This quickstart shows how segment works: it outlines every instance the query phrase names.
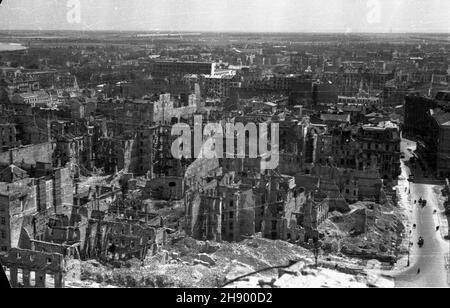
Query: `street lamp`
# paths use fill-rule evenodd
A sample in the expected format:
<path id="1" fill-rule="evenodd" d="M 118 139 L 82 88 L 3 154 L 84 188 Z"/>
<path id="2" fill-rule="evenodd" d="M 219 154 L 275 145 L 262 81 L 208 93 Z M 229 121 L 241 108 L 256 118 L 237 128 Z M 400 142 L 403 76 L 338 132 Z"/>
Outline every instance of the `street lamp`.
<path id="1" fill-rule="evenodd" d="M 410 254 L 411 240 L 412 230 L 409 231 L 408 246 L 408 254 L 407 267 L 411 266 L 410 265 Z"/>

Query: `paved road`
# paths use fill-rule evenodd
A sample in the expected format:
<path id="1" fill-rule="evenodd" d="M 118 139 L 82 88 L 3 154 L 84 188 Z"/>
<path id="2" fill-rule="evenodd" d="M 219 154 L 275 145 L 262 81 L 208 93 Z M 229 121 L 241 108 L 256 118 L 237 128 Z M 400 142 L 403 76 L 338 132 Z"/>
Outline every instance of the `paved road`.
<path id="1" fill-rule="evenodd" d="M 413 170 L 417 177 L 416 183 L 410 183 L 410 192 L 411 222 L 417 224 L 416 228 L 412 230 L 411 237 L 412 246 L 410 252 L 410 267 L 395 277 L 396 287 L 449 287 L 448 280 L 448 272 L 446 269 L 446 257 L 449 252 L 449 248 L 448 244 L 442 237 L 440 232 L 436 232 L 436 227 L 439 221 L 434 210 L 441 211 L 435 190 L 436 184 L 431 181 L 427 181 L 427 183 L 422 183 L 420 171 Z M 410 173 L 410 169 L 406 165 L 402 163 L 402 176 L 407 178 Z M 427 206 L 422 207 L 417 204 L 414 204 L 414 200 L 419 200 L 420 198 L 427 199 Z M 417 243 L 420 236 L 424 237 L 424 244 L 422 248 L 418 247 Z M 402 144 L 402 148 L 406 150 L 408 146 L 406 140 Z M 420 267 L 420 274 L 417 273 Z M 410 154 L 405 156 L 409 158 Z"/>

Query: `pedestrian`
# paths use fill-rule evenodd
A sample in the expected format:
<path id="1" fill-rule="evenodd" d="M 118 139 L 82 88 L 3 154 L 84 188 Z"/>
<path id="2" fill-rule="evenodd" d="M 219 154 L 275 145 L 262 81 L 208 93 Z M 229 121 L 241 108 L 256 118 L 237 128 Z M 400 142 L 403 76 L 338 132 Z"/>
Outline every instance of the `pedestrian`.
<path id="1" fill-rule="evenodd" d="M 418 274 L 420 274 L 420 268 L 418 268 L 417 273 Z"/>
<path id="2" fill-rule="evenodd" d="M 436 231 L 439 231 L 440 227 L 441 226 L 437 226 L 436 229 Z"/>

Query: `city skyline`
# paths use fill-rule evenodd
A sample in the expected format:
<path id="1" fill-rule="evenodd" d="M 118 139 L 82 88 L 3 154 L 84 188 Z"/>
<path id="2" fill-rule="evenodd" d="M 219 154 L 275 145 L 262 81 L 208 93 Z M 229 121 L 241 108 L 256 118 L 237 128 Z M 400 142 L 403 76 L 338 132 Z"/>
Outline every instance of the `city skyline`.
<path id="1" fill-rule="evenodd" d="M 66 1 L 44 0 L 38 3 L 28 0 L 18 0 L 16 1 L 4 1 L 0 6 L 0 29 L 5 30 L 31 30 L 124 31 L 210 32 L 236 32 L 251 33 L 255 32 L 284 33 L 450 33 L 450 22 L 446 15 L 450 8 L 450 2 L 437 0 L 397 0 L 393 1 L 381 0 L 334 0 L 304 1 L 282 0 L 275 2 L 267 0 L 251 0 L 245 1 L 229 0 L 225 1 L 211 0 L 207 1 L 193 0 L 185 0 L 147 1 L 133 0 L 125 2 L 101 0 L 94 3 L 83 0 L 70 0 Z"/>

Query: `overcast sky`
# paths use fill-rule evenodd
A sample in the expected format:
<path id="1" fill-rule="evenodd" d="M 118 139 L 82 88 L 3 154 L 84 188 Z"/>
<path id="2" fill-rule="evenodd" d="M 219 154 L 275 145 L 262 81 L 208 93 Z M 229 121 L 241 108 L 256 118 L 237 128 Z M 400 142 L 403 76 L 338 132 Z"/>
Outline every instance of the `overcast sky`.
<path id="1" fill-rule="evenodd" d="M 450 0 L 239 0 L 4 0 L 0 6 L 0 30 L 28 29 L 39 30 L 121 30 L 158 31 L 228 31 L 251 32 L 257 31 L 266 32 L 445 32 L 450 33 Z"/>

